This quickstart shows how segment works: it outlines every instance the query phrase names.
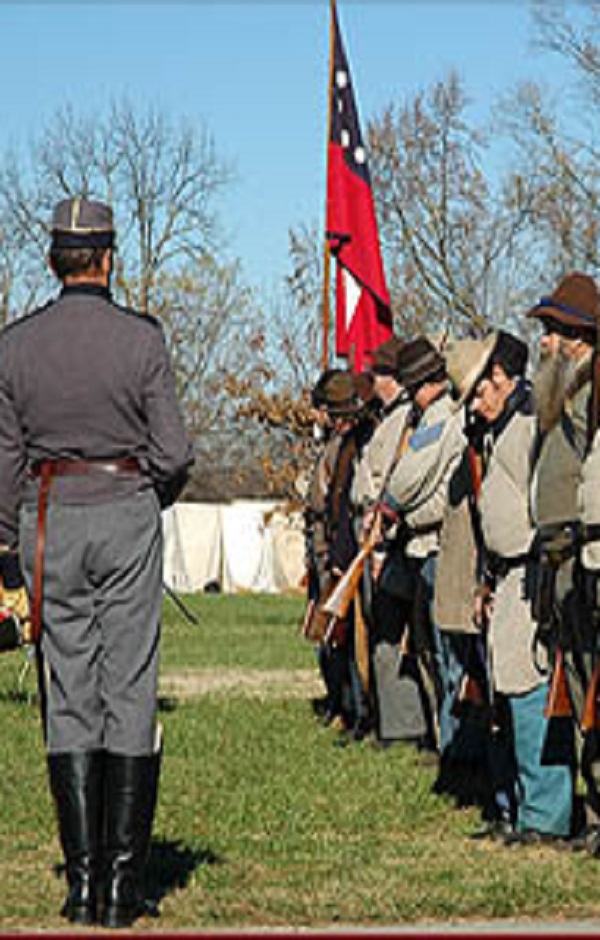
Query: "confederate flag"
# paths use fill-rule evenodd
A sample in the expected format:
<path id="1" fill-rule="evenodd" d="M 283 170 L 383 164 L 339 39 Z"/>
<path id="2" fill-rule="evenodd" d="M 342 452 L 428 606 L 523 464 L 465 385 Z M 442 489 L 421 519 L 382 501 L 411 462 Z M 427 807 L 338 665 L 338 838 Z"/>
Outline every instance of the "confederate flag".
<path id="1" fill-rule="evenodd" d="M 340 356 L 349 356 L 355 372 L 361 372 L 370 352 L 393 335 L 389 296 L 385 281 L 370 179 L 346 55 L 343 45 L 334 4 L 332 4 L 333 54 L 330 110 L 331 115 L 328 151 L 326 236 L 337 263 L 336 282 L 336 353 Z"/>

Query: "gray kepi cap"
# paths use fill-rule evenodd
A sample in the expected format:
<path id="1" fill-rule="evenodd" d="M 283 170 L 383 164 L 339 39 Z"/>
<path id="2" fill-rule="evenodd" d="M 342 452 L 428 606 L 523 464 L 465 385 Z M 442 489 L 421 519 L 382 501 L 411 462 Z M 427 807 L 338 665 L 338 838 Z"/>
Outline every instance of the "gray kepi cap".
<path id="1" fill-rule="evenodd" d="M 61 200 L 54 209 L 51 228 L 52 240 L 52 248 L 64 249 L 91 248 L 108 248 L 114 246 L 115 236 L 113 214 L 112 209 L 104 203 L 78 198 Z"/>

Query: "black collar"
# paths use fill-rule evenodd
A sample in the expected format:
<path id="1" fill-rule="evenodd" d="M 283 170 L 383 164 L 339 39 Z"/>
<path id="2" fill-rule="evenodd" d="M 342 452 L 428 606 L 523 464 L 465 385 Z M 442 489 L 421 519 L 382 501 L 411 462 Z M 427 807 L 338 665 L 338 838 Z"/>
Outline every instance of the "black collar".
<path id="1" fill-rule="evenodd" d="M 533 413 L 533 405 L 530 384 L 525 380 L 519 379 L 513 391 L 506 401 L 503 411 L 494 422 L 490 424 L 489 429 L 495 441 L 498 438 L 513 418 L 515 414 L 519 413 L 529 415 Z"/>
<path id="2" fill-rule="evenodd" d="M 60 296 L 63 297 L 78 294 L 82 294 L 92 296 L 98 296 L 110 300 L 111 296 L 110 289 L 101 285 L 89 282 L 82 282 L 69 285 L 63 285 Z"/>

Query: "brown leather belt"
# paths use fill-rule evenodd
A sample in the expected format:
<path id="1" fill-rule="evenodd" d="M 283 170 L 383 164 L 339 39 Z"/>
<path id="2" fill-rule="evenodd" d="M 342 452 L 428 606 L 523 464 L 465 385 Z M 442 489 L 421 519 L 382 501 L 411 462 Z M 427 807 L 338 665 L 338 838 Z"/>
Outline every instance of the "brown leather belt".
<path id="1" fill-rule="evenodd" d="M 30 476 L 40 480 L 38 499 L 37 528 L 35 556 L 34 560 L 31 623 L 32 642 L 37 643 L 41 635 L 42 623 L 43 582 L 46 533 L 46 520 L 51 484 L 54 477 L 106 474 L 116 477 L 137 475 L 141 472 L 139 462 L 134 458 L 120 458 L 109 460 L 99 460 L 63 459 L 39 461 L 30 468 Z"/>
<path id="2" fill-rule="evenodd" d="M 43 479 L 45 473 L 51 477 L 60 476 L 107 474 L 115 476 L 125 476 L 140 473 L 140 466 L 137 458 L 118 458 L 109 460 L 60 459 L 39 461 L 32 465 L 30 472 L 31 476 L 35 478 L 41 477 Z"/>

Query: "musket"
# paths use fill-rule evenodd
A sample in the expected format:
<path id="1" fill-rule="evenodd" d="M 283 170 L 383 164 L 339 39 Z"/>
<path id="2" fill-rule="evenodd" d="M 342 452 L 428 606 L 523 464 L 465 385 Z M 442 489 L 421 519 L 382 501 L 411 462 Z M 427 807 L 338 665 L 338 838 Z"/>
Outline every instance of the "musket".
<path id="1" fill-rule="evenodd" d="M 547 636 L 548 642 L 554 637 L 554 660 L 544 715 L 546 719 L 572 717 L 574 713 L 566 675 L 563 651 L 561 645 L 559 613 L 557 611 L 555 599 L 556 583 L 556 561 L 546 552 L 540 556 L 538 575 L 538 586 L 535 615 Z"/>
<path id="2" fill-rule="evenodd" d="M 366 562 L 380 539 L 380 532 L 382 515 L 380 511 L 375 513 L 370 531 L 355 557 L 336 585 L 330 596 L 322 608 L 324 612 L 340 620 L 347 616 L 349 608 L 357 593 L 361 582 Z M 387 470 L 379 491 L 378 501 L 382 499 L 387 486 L 399 461 L 406 452 L 413 429 L 408 422 L 402 431 L 395 454 Z"/>
<path id="3" fill-rule="evenodd" d="M 600 678 L 600 671 L 596 662 L 585 699 L 581 722 L 581 729 L 585 732 L 598 730 L 600 727 L 598 701 Z"/>
<path id="4" fill-rule="evenodd" d="M 379 514 L 376 514 L 370 531 L 357 554 L 335 586 L 329 597 L 322 607 L 323 612 L 339 620 L 345 619 L 348 613 L 349 608 L 358 591 L 366 562 L 380 539 L 379 526 Z"/>
<path id="5" fill-rule="evenodd" d="M 564 655 L 562 649 L 558 646 L 556 650 L 551 682 L 546 705 L 544 711 L 544 715 L 547 719 L 554 718 L 572 717 L 573 709 L 567 683 L 564 662 Z"/>
<path id="6" fill-rule="evenodd" d="M 457 711 L 462 706 L 471 706 L 475 708 L 489 707 L 491 714 L 493 703 L 493 689 L 487 675 L 487 665 L 485 661 L 476 663 L 475 656 L 476 651 L 475 638 L 471 637 L 467 645 L 468 656 L 454 706 Z M 467 500 L 474 540 L 478 549 L 484 544 L 484 540 L 478 504 L 483 480 L 483 462 L 482 455 L 474 440 L 470 438 L 466 448 L 470 485 L 467 495 Z M 484 589 L 482 598 L 489 599 L 489 587 Z M 485 599 L 482 603 L 484 621 L 486 606 Z M 481 640 L 487 644 L 487 640 Z"/>

